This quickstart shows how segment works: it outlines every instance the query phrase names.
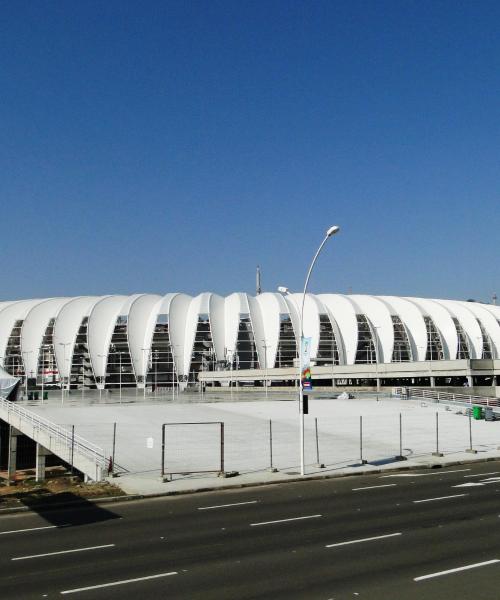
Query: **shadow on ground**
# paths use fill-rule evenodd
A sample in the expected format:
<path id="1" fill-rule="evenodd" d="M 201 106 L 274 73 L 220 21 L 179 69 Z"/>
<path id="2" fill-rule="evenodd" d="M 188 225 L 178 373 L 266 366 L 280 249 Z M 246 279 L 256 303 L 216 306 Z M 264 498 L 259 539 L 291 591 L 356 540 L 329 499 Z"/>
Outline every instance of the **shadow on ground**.
<path id="1" fill-rule="evenodd" d="M 22 492 L 13 495 L 19 503 L 18 505 L 28 507 L 33 513 L 37 514 L 50 524 L 60 527 L 77 526 L 107 521 L 122 518 L 113 512 L 77 495 L 70 492 L 64 492 L 53 494 L 48 490 L 43 488 L 32 492 Z"/>

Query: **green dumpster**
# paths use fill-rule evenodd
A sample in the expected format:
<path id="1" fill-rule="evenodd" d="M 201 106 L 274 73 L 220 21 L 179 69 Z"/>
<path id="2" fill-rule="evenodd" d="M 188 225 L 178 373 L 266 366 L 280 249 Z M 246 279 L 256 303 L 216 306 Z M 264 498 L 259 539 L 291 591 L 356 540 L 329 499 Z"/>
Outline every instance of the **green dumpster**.
<path id="1" fill-rule="evenodd" d="M 43 394 L 43 400 L 48 400 L 48 392 L 44 391 Z"/>
<path id="2" fill-rule="evenodd" d="M 35 401 L 39 400 L 39 393 L 40 392 L 36 391 L 34 393 L 34 399 Z"/>
<path id="3" fill-rule="evenodd" d="M 33 399 L 33 392 L 28 392 L 28 400 L 32 401 Z"/>
<path id="4" fill-rule="evenodd" d="M 473 417 L 475 420 L 479 420 L 483 418 L 483 412 L 482 407 L 478 406 L 474 406 L 473 409 Z"/>

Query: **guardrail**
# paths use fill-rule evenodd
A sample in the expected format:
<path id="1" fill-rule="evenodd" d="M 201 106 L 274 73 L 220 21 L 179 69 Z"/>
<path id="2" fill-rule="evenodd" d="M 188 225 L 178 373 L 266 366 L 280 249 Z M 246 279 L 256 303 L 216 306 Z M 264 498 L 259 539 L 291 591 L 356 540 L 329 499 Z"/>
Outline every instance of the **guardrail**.
<path id="1" fill-rule="evenodd" d="M 416 398 L 432 400 L 439 402 L 450 402 L 472 406 L 500 407 L 500 398 L 492 397 L 478 396 L 440 391 L 432 389 L 405 387 L 398 387 L 393 389 L 393 395 L 397 397 L 406 398 Z"/>
<path id="2" fill-rule="evenodd" d="M 30 437 L 67 462 L 72 463 L 78 468 L 78 463 L 82 460 L 96 466 L 91 473 L 85 473 L 93 479 L 100 479 L 99 473 L 102 473 L 105 467 L 106 461 L 103 449 L 82 437 L 65 428 L 42 417 L 24 407 L 0 397 L 0 414 L 6 415 L 6 421 L 18 429 L 24 434 Z"/>

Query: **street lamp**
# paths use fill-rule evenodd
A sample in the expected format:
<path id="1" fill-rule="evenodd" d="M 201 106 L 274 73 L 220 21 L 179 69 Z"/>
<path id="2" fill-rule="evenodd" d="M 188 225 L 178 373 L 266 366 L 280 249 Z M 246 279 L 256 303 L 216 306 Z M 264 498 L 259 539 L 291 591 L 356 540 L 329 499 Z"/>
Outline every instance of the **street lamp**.
<path id="1" fill-rule="evenodd" d="M 24 355 L 27 355 L 33 353 L 32 349 L 29 351 L 22 351 L 23 361 L 23 365 L 25 377 L 25 385 L 26 395 L 28 395 L 28 377 L 27 364 L 26 366 L 27 361 L 24 357 Z"/>
<path id="2" fill-rule="evenodd" d="M 301 476 L 305 476 L 305 463 L 304 440 L 304 423 L 303 400 L 303 388 L 301 374 L 302 370 L 303 348 L 304 332 L 303 334 L 304 311 L 305 299 L 311 274 L 318 257 L 327 241 L 341 230 L 339 226 L 334 225 L 327 230 L 325 236 L 311 262 L 305 281 L 302 299 L 301 309 L 299 314 L 300 334 L 299 363 L 299 409 L 300 431 L 300 450 L 301 472 Z M 281 286 L 277 289 L 282 293 L 289 293 L 288 288 Z"/>
<path id="3" fill-rule="evenodd" d="M 265 374 L 264 379 L 265 393 L 266 401 L 268 398 L 268 380 L 267 359 L 267 350 L 270 346 L 266 344 L 266 339 L 262 339 L 264 351 L 264 368 Z"/>
<path id="4" fill-rule="evenodd" d="M 64 388 L 65 378 L 62 372 L 64 370 L 60 368 L 59 371 L 60 371 L 61 387 L 61 403 L 65 402 L 64 401 Z M 63 368 L 66 368 L 66 346 L 70 345 L 70 342 L 64 343 L 59 342 L 59 346 L 63 346 L 64 351 L 64 355 Z"/>

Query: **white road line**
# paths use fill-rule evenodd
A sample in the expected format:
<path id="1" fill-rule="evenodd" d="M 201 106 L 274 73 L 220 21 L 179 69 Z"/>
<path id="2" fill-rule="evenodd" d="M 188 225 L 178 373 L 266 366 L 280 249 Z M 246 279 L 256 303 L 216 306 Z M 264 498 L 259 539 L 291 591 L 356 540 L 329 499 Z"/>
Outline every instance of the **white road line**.
<path id="1" fill-rule="evenodd" d="M 360 543 L 365 542 L 382 539 L 389 538 L 403 535 L 399 532 L 395 533 L 378 536 L 347 541 L 331 544 L 325 546 L 326 548 L 330 548 L 334 547 Z"/>
<path id="2" fill-rule="evenodd" d="M 237 503 L 226 504 L 222 505 L 218 505 L 202 507 L 198 507 L 197 511 L 198 510 L 208 510 L 222 508 L 252 504 L 260 502 L 258 500 L 254 500 L 252 501 L 248 501 Z"/>
<path id="3" fill-rule="evenodd" d="M 13 534 L 18 533 L 36 531 L 49 529 L 58 528 L 61 526 L 54 525 L 52 526 L 48 526 L 40 527 L 15 530 L 0 532 L 0 535 Z"/>
<path id="4" fill-rule="evenodd" d="M 416 582 L 428 579 L 445 575 L 466 570 L 473 569 L 479 567 L 488 565 L 500 562 L 500 559 L 493 559 L 485 562 L 477 563 L 456 568 L 434 573 L 421 576 L 414 578 Z"/>
<path id="5" fill-rule="evenodd" d="M 413 503 L 422 503 L 426 502 L 435 501 L 452 498 L 462 497 L 468 495 L 468 494 L 463 493 L 465 494 L 458 494 L 440 497 L 426 499 L 418 500 L 414 500 Z"/>
<path id="6" fill-rule="evenodd" d="M 272 524 L 280 523 L 299 520 L 309 519 L 321 517 L 323 516 L 321 514 L 317 514 L 315 515 L 303 516 L 299 517 L 284 519 L 272 521 L 255 523 L 250 524 L 250 526 L 258 526 Z"/>
<path id="7" fill-rule="evenodd" d="M 26 560 L 29 559 L 43 557 L 58 555 L 69 553 L 73 553 L 93 550 L 114 547 L 116 544 L 108 544 L 104 545 L 74 549 L 41 554 L 31 555 L 19 557 L 11 558 L 12 561 Z"/>
<path id="8" fill-rule="evenodd" d="M 399 473 L 380 476 L 380 478 L 403 477 L 416 477 L 429 476 L 442 475 L 450 473 L 464 472 L 472 470 L 469 468 L 465 468 L 467 469 L 451 470 L 443 471 L 439 469 L 431 473 Z"/>
<path id="9" fill-rule="evenodd" d="M 368 486 L 356 488 L 352 488 L 352 491 L 356 491 L 373 489 L 384 488 L 397 486 L 397 484 L 384 484 L 382 485 L 372 486 Z"/>
<path id="10" fill-rule="evenodd" d="M 114 586 L 122 585 L 137 582 L 149 580 L 176 575 L 179 573 L 177 572 L 167 572 L 154 575 L 131 579 L 123 580 L 102 584 L 67 590 L 59 592 L 61 595 L 68 594 L 97 589 Z"/>
<path id="11" fill-rule="evenodd" d="M 496 472 L 492 472 L 476 474 L 465 475 L 464 478 L 481 477 L 489 475 L 495 475 L 500 473 L 500 471 Z"/>

